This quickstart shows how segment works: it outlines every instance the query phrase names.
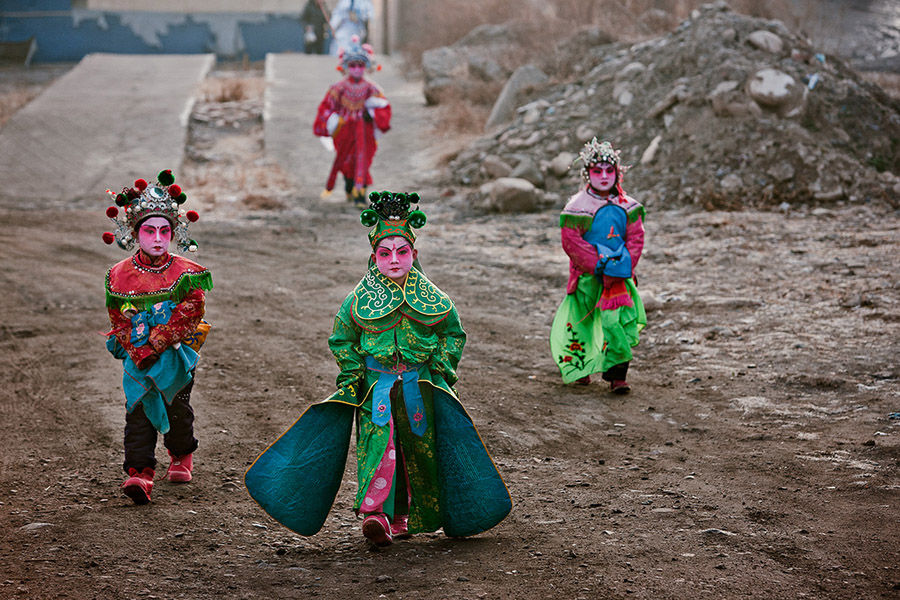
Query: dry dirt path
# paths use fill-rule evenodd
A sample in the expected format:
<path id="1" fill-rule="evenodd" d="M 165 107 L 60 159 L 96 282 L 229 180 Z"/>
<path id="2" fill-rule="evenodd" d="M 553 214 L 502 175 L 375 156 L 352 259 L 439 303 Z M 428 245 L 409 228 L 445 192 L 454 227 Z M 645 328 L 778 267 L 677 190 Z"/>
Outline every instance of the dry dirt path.
<path id="1" fill-rule="evenodd" d="M 299 194 L 285 210 L 217 216 L 214 208 L 192 229 L 202 248 L 197 260 L 213 269 L 216 288 L 209 295 L 208 318 L 214 325 L 199 367 L 194 397 L 199 445 L 195 481 L 181 487 L 158 481 L 152 504 L 137 508 L 120 495 L 123 414 L 120 367 L 104 350 L 103 273 L 121 254 L 101 243 L 104 203 L 86 210 L 62 198 L 33 210 L 0 208 L 0 420 L 0 598 L 184 598 L 188 599 L 371 598 L 890 598 L 900 594 L 898 513 L 900 426 L 888 416 L 900 409 L 898 312 L 900 219 L 868 209 L 790 213 L 697 213 L 669 210 L 648 215 L 648 249 L 641 263 L 641 288 L 648 299 L 650 325 L 636 354 L 631 397 L 611 397 L 599 386 L 563 387 L 547 349 L 548 326 L 565 284 L 565 259 L 558 245 L 555 213 L 477 218 L 426 187 L 421 190 L 429 220 L 418 244 L 427 273 L 457 301 L 469 339 L 460 368 L 459 391 L 509 486 L 515 505 L 510 517 L 495 529 L 467 541 L 426 534 L 379 552 L 368 551 L 350 509 L 354 483 L 352 454 L 336 505 L 322 533 L 303 539 L 268 519 L 243 490 L 242 473 L 251 460 L 308 406 L 332 391 L 336 369 L 326 344 L 334 311 L 361 274 L 367 253 L 363 229 L 351 207 Z M 300 175 L 314 180 L 322 174 L 300 164 Z M 404 161 L 385 147 L 378 161 Z M 871 226 L 863 232 L 846 227 L 862 219 Z M 426 124 L 430 114 L 420 105 L 415 115 Z"/>

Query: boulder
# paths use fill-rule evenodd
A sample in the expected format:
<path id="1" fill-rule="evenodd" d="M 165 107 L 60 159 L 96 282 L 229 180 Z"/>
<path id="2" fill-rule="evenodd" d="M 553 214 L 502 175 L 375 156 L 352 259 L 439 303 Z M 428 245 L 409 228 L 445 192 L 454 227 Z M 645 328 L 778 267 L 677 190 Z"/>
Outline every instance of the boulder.
<path id="1" fill-rule="evenodd" d="M 426 101 L 429 105 L 439 104 L 441 92 L 457 85 L 458 80 L 466 75 L 467 67 L 466 56 L 459 50 L 449 47 L 440 47 L 426 51 L 422 57 L 424 80 L 423 90 Z"/>
<path id="2" fill-rule="evenodd" d="M 569 172 L 577 156 L 576 154 L 569 152 L 562 152 L 555 157 L 550 163 L 548 169 L 549 173 L 558 178 L 561 178 Z"/>
<path id="3" fill-rule="evenodd" d="M 579 141 L 583 143 L 588 141 L 596 135 L 594 126 L 586 123 L 578 126 L 576 130 L 575 134 Z"/>
<path id="4" fill-rule="evenodd" d="M 512 172 L 512 167 L 497 156 L 494 155 L 490 155 L 485 157 L 482 163 L 482 169 L 488 177 L 495 179 L 509 176 Z"/>
<path id="5" fill-rule="evenodd" d="M 798 84 L 792 76 L 777 69 L 771 68 L 764 68 L 757 71 L 749 80 L 747 86 L 747 94 L 761 107 L 777 112 L 781 116 L 797 116 L 805 101 L 807 88 Z"/>
<path id="6" fill-rule="evenodd" d="M 496 61 L 489 57 L 478 54 L 473 54 L 468 59 L 468 70 L 469 74 L 476 78 L 486 82 L 502 81 L 510 74 Z"/>
<path id="7" fill-rule="evenodd" d="M 514 116 L 520 92 L 527 88 L 544 84 L 550 79 L 540 68 L 532 64 L 527 64 L 516 69 L 505 85 L 493 107 L 485 126 L 486 132 L 497 126 L 507 122 Z"/>
<path id="8" fill-rule="evenodd" d="M 488 211 L 506 213 L 531 212 L 541 208 L 542 199 L 538 191 L 533 184 L 526 180 L 517 178 L 505 177 L 482 185 L 479 190 L 484 200 L 482 207 Z"/>
<path id="9" fill-rule="evenodd" d="M 783 40 L 776 34 L 766 30 L 756 30 L 749 35 L 747 41 L 753 46 L 761 50 L 776 54 L 780 54 L 784 46 Z"/>
<path id="10" fill-rule="evenodd" d="M 534 160 L 529 157 L 524 157 L 515 168 L 510 175 L 511 178 L 516 178 L 523 179 L 531 183 L 536 187 L 543 188 L 545 183 L 543 174 Z"/>

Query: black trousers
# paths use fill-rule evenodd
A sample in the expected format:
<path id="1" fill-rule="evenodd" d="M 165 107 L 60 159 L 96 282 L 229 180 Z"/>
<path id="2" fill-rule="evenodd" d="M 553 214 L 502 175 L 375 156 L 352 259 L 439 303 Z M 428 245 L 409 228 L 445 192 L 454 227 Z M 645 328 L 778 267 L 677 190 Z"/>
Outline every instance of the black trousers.
<path id="1" fill-rule="evenodd" d="M 613 366 L 602 374 L 602 379 L 611 382 L 617 380 L 625 380 L 630 362 L 624 362 Z"/>
<path id="2" fill-rule="evenodd" d="M 139 472 L 148 467 L 155 470 L 157 463 L 155 453 L 158 433 L 144 413 L 143 406 L 139 404 L 132 413 L 126 413 L 126 424 L 124 432 L 125 461 L 122 466 L 127 474 L 132 467 Z M 175 397 L 171 405 L 166 406 L 170 429 L 164 436 L 164 447 L 177 457 L 193 453 L 199 445 L 193 434 L 194 413 L 190 404 L 190 396 L 193 385 L 193 378 Z"/>

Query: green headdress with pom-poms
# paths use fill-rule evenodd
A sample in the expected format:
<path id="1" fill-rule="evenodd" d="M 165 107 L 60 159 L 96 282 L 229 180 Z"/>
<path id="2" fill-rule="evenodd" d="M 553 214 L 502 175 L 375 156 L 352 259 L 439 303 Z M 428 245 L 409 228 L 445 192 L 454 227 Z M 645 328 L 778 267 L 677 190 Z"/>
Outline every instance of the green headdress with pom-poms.
<path id="1" fill-rule="evenodd" d="M 361 223 L 367 227 L 374 227 L 367 236 L 373 249 L 377 246 L 380 241 L 388 237 L 397 236 L 405 237 L 413 246 L 416 238 L 413 229 L 421 228 L 426 222 L 426 215 L 419 209 L 410 210 L 411 204 L 418 204 L 419 198 L 418 193 L 398 193 L 387 191 L 369 193 L 370 206 L 360 214 Z"/>

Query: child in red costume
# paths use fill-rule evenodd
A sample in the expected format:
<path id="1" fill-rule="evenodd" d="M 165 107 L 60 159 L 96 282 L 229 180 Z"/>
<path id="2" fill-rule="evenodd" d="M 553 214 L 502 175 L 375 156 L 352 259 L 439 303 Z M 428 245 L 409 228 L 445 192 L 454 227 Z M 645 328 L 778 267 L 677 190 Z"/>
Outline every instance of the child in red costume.
<path id="1" fill-rule="evenodd" d="M 322 196 L 328 196 L 334 188 L 338 172 L 343 174 L 347 199 L 362 207 L 367 206 L 366 189 L 372 182 L 370 167 L 377 148 L 377 137 L 390 129 L 391 109 L 390 104 L 379 87 L 364 77 L 366 69 L 370 67 L 373 55 L 371 46 L 359 43 L 355 37 L 353 44 L 340 52 L 341 65 L 337 68 L 348 73 L 345 78 L 331 86 L 319 107 L 313 127 L 314 135 L 332 138 L 336 155 Z"/>
<path id="2" fill-rule="evenodd" d="M 126 398 L 125 457 L 123 468 L 129 476 L 122 485 L 123 492 L 138 505 L 150 502 L 156 465 L 155 450 L 158 432 L 164 434 L 164 444 L 172 458 L 165 478 L 171 482 L 184 483 L 192 479 L 192 455 L 199 444 L 193 434 L 193 414 L 190 397 L 199 348 L 209 327 L 203 320 L 206 290 L 212 289 L 211 275 L 205 267 L 185 258 L 168 253 L 173 237 L 181 250 L 196 251 L 196 243 L 187 237 L 187 221 L 197 221 L 198 213 L 179 208 L 186 198 L 169 170 L 161 171 L 154 186 L 141 179 L 115 196 L 116 206 L 107 208 L 107 214 L 117 226 L 117 233 L 105 232 L 102 239 L 109 244 L 116 242 L 123 250 L 131 250 L 137 240 L 140 250 L 110 268 L 106 277 L 106 300 L 111 326 L 107 347 L 114 356 L 123 361 L 123 386 Z"/>

